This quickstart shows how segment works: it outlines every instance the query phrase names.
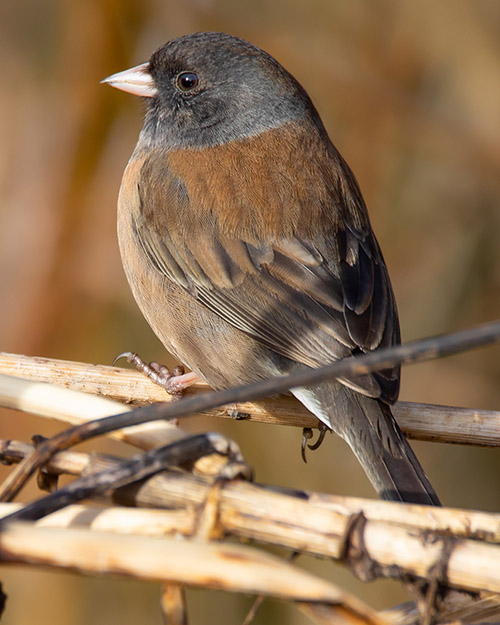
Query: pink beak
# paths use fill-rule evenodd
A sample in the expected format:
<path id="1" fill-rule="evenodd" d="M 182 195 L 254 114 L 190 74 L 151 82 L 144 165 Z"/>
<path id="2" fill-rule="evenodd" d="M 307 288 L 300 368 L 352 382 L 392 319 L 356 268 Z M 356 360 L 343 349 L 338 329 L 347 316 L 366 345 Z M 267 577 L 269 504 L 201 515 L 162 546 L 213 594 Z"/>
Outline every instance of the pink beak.
<path id="1" fill-rule="evenodd" d="M 154 97 L 158 92 L 153 79 L 149 71 L 149 63 L 144 63 L 134 67 L 114 74 L 101 81 L 103 83 L 132 94 L 144 97 Z"/>

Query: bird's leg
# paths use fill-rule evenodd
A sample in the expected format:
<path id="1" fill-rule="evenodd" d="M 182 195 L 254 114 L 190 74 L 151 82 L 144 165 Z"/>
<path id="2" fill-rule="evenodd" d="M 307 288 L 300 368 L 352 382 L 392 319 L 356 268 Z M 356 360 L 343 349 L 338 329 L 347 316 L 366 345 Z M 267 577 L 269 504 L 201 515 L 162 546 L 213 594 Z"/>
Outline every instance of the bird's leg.
<path id="1" fill-rule="evenodd" d="M 178 365 L 171 371 L 165 366 L 153 361 L 149 363 L 144 362 L 136 352 L 123 352 L 114 359 L 113 364 L 122 358 L 126 358 L 129 363 L 133 363 L 139 371 L 145 375 L 154 382 L 166 390 L 170 395 L 180 397 L 187 388 L 199 380 L 197 374 L 193 372 L 185 373 L 183 365 Z"/>
<path id="2" fill-rule="evenodd" d="M 317 440 L 314 444 L 309 444 L 308 441 L 313 437 L 313 433 L 312 429 L 307 427 L 303 429 L 302 435 L 301 452 L 302 458 L 304 462 L 307 462 L 306 457 L 306 447 L 312 450 L 317 450 L 323 441 L 326 433 L 330 428 L 322 422 L 319 422 L 318 427 L 319 431 L 319 435 Z"/>

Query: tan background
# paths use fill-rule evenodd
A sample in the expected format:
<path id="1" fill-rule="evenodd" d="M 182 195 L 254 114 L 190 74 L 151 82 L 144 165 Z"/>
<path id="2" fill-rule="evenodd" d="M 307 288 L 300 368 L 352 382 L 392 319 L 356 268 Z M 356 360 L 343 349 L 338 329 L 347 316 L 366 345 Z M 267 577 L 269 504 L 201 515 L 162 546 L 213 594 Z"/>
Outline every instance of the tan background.
<path id="1" fill-rule="evenodd" d="M 420 0 L 307 0 L 185 0 L 8 0 L 0 6 L 0 287 L 0 346 L 2 350 L 109 364 L 118 352 L 134 348 L 146 358 L 166 359 L 164 352 L 140 316 L 123 277 L 115 236 L 115 206 L 121 175 L 141 127 L 141 105 L 135 98 L 98 84 L 104 76 L 146 60 L 155 48 L 174 36 L 200 30 L 221 30 L 244 37 L 275 55 L 308 89 L 333 139 L 357 175 L 390 271 L 399 305 L 404 340 L 471 326 L 500 316 L 500 4 L 495 0 Z M 160 624 L 156 586 L 10 568 L 0 572 L 9 598 L 4 624 Z M 251 424 L 196 422 L 192 430 L 216 428 L 237 439 L 260 481 L 330 492 L 373 496 L 370 488 L 346 446 L 331 436 L 305 466 L 299 458 L 300 432 Z M 500 349 L 488 348 L 473 353 L 405 370 L 401 398 L 499 410 Z M 418 443 L 416 450 L 445 504 L 498 511 L 500 452 Z M 251 599 L 202 591 L 189 591 L 191 623 L 239 623 Z M 406 598 L 394 583 L 359 584 L 334 564 L 303 557 L 299 563 L 353 590 L 376 606 L 388 606 Z M 50 433 L 57 428 L 13 413 L 1 413 L 1 436 L 28 438 L 33 432 Z M 305 624 L 307 619 L 285 605 L 268 601 L 255 622 Z M 33 487 L 24 497 L 35 497 Z"/>

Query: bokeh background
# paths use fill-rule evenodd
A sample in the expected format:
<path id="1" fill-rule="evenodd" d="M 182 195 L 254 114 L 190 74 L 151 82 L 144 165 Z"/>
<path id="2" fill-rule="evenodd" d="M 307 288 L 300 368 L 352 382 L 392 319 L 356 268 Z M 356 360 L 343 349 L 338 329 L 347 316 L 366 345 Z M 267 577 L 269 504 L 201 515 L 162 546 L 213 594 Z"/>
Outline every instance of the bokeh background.
<path id="1" fill-rule="evenodd" d="M 169 360 L 135 306 L 122 272 L 115 235 L 115 207 L 121 176 L 142 124 L 139 100 L 98 83 L 104 76 L 147 60 L 152 50 L 174 36 L 201 30 L 219 30 L 242 36 L 270 52 L 308 89 L 332 137 L 358 177 L 393 280 L 405 340 L 463 328 L 500 317 L 500 3 L 496 0 L 376 0 L 184 0 L 6 0 L 0 4 L 0 285 L 0 350 L 109 364 L 117 353 L 132 348 L 148 359 Z M 156 585 L 3 567 L 1 575 L 9 598 L 4 624 L 127 624 L 161 622 Z M 260 481 L 334 493 L 374 496 L 346 445 L 331 436 L 304 466 L 299 455 L 300 431 L 246 423 L 198 422 L 188 424 L 194 430 L 216 428 L 237 440 Z M 404 370 L 402 399 L 499 410 L 500 349 L 492 347 Z M 415 443 L 417 452 L 444 504 L 499 511 L 499 451 Z M 240 623 L 252 598 L 197 590 L 189 591 L 191 623 Z M 333 563 L 302 557 L 299 564 L 338 583 L 379 608 L 407 599 L 398 586 L 389 582 L 362 585 Z M 0 414 L 1 436 L 28 439 L 33 432 L 49 434 L 59 428 L 6 410 Z M 254 623 L 303 624 L 307 619 L 288 606 L 267 600 Z M 37 495 L 33 487 L 24 497 Z"/>

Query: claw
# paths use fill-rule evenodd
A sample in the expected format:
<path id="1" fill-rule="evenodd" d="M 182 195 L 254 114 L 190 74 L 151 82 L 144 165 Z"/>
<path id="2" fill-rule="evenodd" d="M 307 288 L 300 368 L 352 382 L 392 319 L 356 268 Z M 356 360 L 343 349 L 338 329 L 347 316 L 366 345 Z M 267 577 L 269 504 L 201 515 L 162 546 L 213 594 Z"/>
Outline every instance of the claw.
<path id="1" fill-rule="evenodd" d="M 128 362 L 133 362 L 135 358 L 138 358 L 138 356 L 135 352 L 131 352 L 127 351 L 123 352 L 116 356 L 112 363 L 113 367 L 121 358 L 126 358 Z"/>
<path id="2" fill-rule="evenodd" d="M 307 441 L 311 439 L 313 437 L 313 433 L 311 428 L 307 427 L 303 429 L 302 436 L 301 451 L 301 455 L 304 462 L 305 463 L 307 463 L 306 454 Z"/>
<path id="3" fill-rule="evenodd" d="M 319 431 L 319 435 L 317 440 L 315 443 L 307 445 L 309 449 L 314 450 L 318 449 L 322 443 L 324 439 L 326 433 L 329 429 L 324 423 L 320 422 L 318 427 Z"/>
<path id="4" fill-rule="evenodd" d="M 185 369 L 182 365 L 178 365 L 174 367 L 172 374 L 173 377 L 177 377 L 181 376 L 185 374 Z"/>

